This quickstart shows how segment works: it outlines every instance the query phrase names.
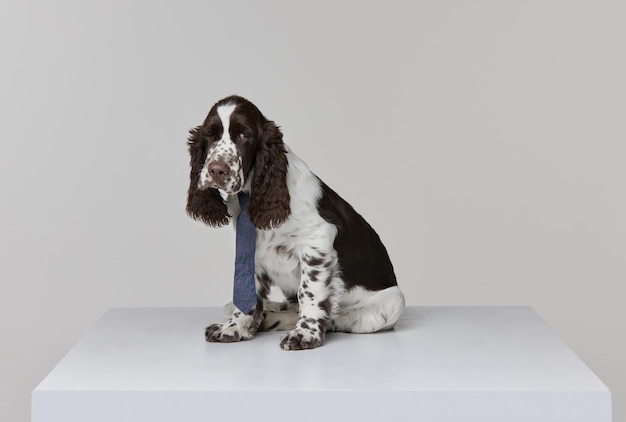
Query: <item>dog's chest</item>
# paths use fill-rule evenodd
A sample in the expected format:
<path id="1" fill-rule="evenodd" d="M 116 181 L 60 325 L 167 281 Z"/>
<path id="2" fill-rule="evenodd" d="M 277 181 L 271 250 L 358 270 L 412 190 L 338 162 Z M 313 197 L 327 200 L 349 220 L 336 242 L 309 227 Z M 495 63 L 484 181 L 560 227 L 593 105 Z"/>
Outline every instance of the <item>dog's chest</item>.
<path id="1" fill-rule="evenodd" d="M 271 281 L 271 283 L 276 285 L 287 295 L 295 295 L 299 285 L 301 271 L 298 247 L 294 237 L 276 230 L 270 231 L 257 231 L 257 236 L 255 258 L 256 273 Z"/>

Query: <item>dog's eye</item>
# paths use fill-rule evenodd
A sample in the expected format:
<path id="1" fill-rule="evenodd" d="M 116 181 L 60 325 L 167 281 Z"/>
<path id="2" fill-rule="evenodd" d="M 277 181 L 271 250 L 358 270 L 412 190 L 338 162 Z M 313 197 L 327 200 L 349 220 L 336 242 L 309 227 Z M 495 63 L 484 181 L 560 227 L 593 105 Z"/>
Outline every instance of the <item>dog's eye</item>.
<path id="1" fill-rule="evenodd" d="M 251 138 L 251 135 L 243 132 L 239 134 L 238 137 L 239 140 L 245 140 Z"/>

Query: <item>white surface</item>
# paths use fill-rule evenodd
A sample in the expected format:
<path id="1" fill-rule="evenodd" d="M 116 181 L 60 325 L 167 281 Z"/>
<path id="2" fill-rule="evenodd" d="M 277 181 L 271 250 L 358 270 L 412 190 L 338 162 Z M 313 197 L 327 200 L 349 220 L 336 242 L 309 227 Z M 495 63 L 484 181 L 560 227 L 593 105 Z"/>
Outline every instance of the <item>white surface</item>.
<path id="1" fill-rule="evenodd" d="M 32 422 L 139 421 L 203 421 L 216 418 L 235 420 L 276 420 L 276 413 L 294 415 L 301 421 L 336 420 L 393 420 L 466 421 L 611 421 L 611 398 L 608 389 L 529 307 L 494 308 L 488 307 L 409 307 L 394 331 L 370 335 L 331 333 L 325 346 L 311 351 L 285 352 L 278 347 L 280 332 L 261 333 L 252 341 L 233 344 L 206 343 L 203 338 L 203 326 L 224 318 L 219 308 L 145 308 L 111 309 L 83 338 L 32 393 Z"/>

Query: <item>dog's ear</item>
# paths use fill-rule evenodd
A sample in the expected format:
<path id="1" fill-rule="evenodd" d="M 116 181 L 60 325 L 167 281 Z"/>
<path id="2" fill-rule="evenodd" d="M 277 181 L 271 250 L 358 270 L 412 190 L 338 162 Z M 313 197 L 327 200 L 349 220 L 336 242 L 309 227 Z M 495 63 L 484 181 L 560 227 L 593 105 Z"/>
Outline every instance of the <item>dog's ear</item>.
<path id="1" fill-rule="evenodd" d="M 198 186 L 200 174 L 207 158 L 208 146 L 207 140 L 202 138 L 201 127 L 199 126 L 190 130 L 188 141 L 188 146 L 190 157 L 190 182 L 188 194 L 186 210 L 189 216 L 208 225 L 215 227 L 219 227 L 228 224 L 230 217 L 228 213 L 227 207 L 217 190 L 212 188 L 204 190 L 200 190 Z"/>
<path id="2" fill-rule="evenodd" d="M 263 131 L 257 148 L 256 155 L 254 175 L 252 180 L 250 201 L 248 205 L 248 213 L 253 224 L 260 229 L 268 229 L 280 226 L 290 215 L 290 196 L 287 186 L 287 173 L 288 161 L 280 129 L 271 121 L 265 121 Z"/>

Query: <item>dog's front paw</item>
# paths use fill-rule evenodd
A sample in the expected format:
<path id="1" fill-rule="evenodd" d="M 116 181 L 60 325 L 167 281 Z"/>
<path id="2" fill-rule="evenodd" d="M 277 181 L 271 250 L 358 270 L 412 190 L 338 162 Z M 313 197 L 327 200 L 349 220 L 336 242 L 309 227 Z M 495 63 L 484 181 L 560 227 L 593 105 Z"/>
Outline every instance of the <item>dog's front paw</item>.
<path id="1" fill-rule="evenodd" d="M 216 342 L 227 343 L 238 342 L 243 339 L 236 325 L 232 324 L 212 324 L 206 328 L 205 333 L 205 337 L 208 342 Z"/>
<path id="2" fill-rule="evenodd" d="M 205 339 L 209 342 L 232 343 L 252 339 L 260 324 L 262 313 L 250 314 L 244 314 L 236 309 L 224 324 L 212 324 L 205 329 Z"/>
<path id="3" fill-rule="evenodd" d="M 304 328 L 300 326 L 289 332 L 284 336 L 282 338 L 280 344 L 281 348 L 285 350 L 303 350 L 316 348 L 324 344 L 325 336 L 325 332 L 326 331 L 314 328 Z"/>

